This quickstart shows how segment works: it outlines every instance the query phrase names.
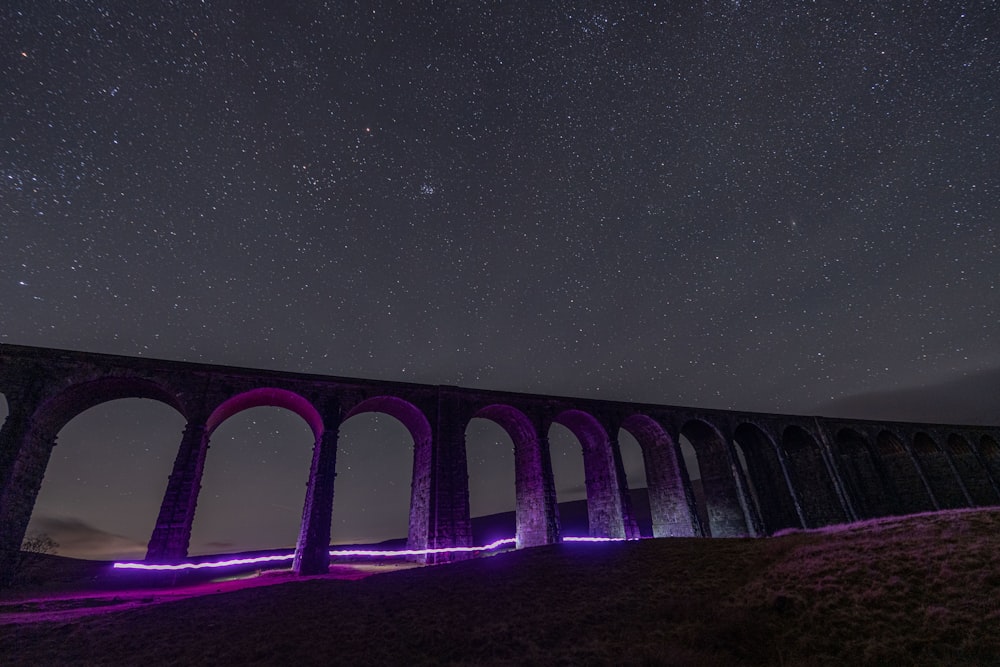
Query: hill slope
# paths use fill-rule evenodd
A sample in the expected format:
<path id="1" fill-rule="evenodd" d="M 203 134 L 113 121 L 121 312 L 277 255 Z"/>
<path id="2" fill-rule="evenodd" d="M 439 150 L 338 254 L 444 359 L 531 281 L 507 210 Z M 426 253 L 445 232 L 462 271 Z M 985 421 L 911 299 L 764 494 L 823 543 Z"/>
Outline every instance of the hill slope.
<path id="1" fill-rule="evenodd" d="M 1000 605 L 996 599 L 1000 584 L 1000 509 L 930 514 L 760 540 L 671 539 L 609 544 L 561 544 L 446 565 L 394 572 L 355 581 L 316 579 L 189 599 L 66 622 L 0 625 L 0 652 L 6 664 L 419 664 L 423 663 L 516 664 L 644 663 L 696 665 L 767 664 L 997 664 L 1000 660 Z"/>

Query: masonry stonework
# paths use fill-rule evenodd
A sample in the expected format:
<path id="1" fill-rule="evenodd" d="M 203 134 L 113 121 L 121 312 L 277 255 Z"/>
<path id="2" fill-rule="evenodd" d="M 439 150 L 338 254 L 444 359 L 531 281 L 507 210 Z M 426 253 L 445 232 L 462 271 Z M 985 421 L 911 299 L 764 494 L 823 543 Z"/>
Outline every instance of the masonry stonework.
<path id="1" fill-rule="evenodd" d="M 557 543 L 561 536 L 548 442 L 548 428 L 555 422 L 568 428 L 579 441 L 584 462 L 590 535 L 630 539 L 639 536 L 619 447 L 619 432 L 624 429 L 638 440 L 645 465 L 654 536 L 759 536 L 790 528 L 811 528 L 854 520 L 933 509 L 1000 504 L 1000 428 L 875 422 L 701 409 L 301 374 L 7 345 L 0 345 L 0 391 L 8 402 L 8 415 L 0 429 L 0 586 L 9 583 L 57 435 L 66 422 L 90 407 L 118 398 L 150 398 L 170 406 L 187 420 L 145 558 L 151 562 L 169 562 L 186 558 L 213 431 L 230 416 L 256 406 L 277 406 L 296 412 L 311 428 L 315 439 L 310 469 L 302 471 L 307 488 L 293 568 L 300 574 L 316 574 L 328 569 L 332 511 L 335 504 L 337 435 L 341 422 L 361 412 L 383 412 L 401 421 L 414 439 L 408 547 L 415 549 L 472 546 L 465 431 L 471 418 L 490 419 L 503 428 L 514 443 L 517 547 Z M 700 471 L 700 496 L 682 454 L 681 438 L 691 443 Z M 427 558 L 433 562 L 456 558 L 441 555 Z"/>

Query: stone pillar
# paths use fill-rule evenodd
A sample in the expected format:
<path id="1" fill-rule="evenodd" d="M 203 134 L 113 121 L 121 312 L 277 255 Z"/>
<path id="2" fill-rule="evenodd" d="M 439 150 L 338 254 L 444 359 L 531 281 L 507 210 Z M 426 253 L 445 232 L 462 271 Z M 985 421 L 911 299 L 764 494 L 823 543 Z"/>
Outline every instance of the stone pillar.
<path id="1" fill-rule="evenodd" d="M 334 483 L 336 475 L 336 458 L 338 439 L 338 432 L 335 421 L 325 420 L 327 429 L 315 443 L 303 512 L 302 522 L 292 569 L 299 575 L 310 575 L 326 573 L 329 568 L 329 548 L 331 536 L 332 509 L 334 497 Z"/>
<path id="2" fill-rule="evenodd" d="M 175 561 L 186 557 L 187 555 L 208 445 L 205 423 L 200 420 L 187 423 L 167 487 L 154 530 L 147 549 L 146 561 L 155 563 Z"/>
<path id="3" fill-rule="evenodd" d="M 535 430 L 533 439 L 515 438 L 516 536 L 516 548 L 532 547 L 559 542 L 559 525 L 557 503 L 547 435 L 537 418 L 533 423 Z"/>
<path id="4" fill-rule="evenodd" d="M 777 480 L 776 483 L 779 484 L 783 481 L 788 490 L 794 506 L 794 510 L 799 521 L 799 527 L 803 528 L 807 527 L 807 523 L 801 499 L 799 495 L 800 491 L 797 489 L 789 470 L 789 466 L 786 454 L 783 447 L 775 443 L 773 445 L 778 462 L 781 469 L 783 480 Z M 780 440 L 780 432 L 778 436 Z"/>
<path id="5" fill-rule="evenodd" d="M 647 485 L 654 537 L 693 537 L 702 535 L 694 507 L 690 483 L 678 447 L 662 427 L 649 421 L 635 424 L 630 430 L 640 443 L 647 477 Z"/>
<path id="6" fill-rule="evenodd" d="M 435 422 L 432 426 L 429 533 L 427 547 L 434 548 L 467 547 L 472 545 L 467 459 L 465 445 L 465 431 L 467 420 L 457 398 L 448 394 L 439 393 Z M 461 554 L 431 554 L 426 562 L 443 562 L 463 558 Z"/>
<path id="7" fill-rule="evenodd" d="M 615 464 L 608 435 L 604 428 L 600 427 L 600 433 L 574 430 L 583 447 L 589 530 L 589 534 L 594 537 L 626 538 L 626 533 L 623 515 L 622 500 L 618 477 L 615 473 Z"/>
<path id="8" fill-rule="evenodd" d="M 0 487 L 0 589 L 12 583 L 19 557 L 19 553 L 55 442 L 55 437 L 39 431 L 21 410 L 12 409 L 0 431 L 0 449 L 3 453 L 5 467 L 1 470 Z"/>
<path id="9" fill-rule="evenodd" d="M 630 494 L 621 454 L 618 434 L 621 427 L 616 423 L 605 425 L 608 433 L 608 443 L 613 462 L 614 475 L 616 479 L 615 487 L 621 509 L 624 536 L 628 539 L 638 539 L 642 536 L 633 512 Z"/>
<path id="10" fill-rule="evenodd" d="M 849 493 L 847 492 L 840 469 L 833 454 L 833 449 L 826 430 L 817 417 L 812 420 L 819 438 L 818 445 L 822 459 L 832 481 L 835 492 L 848 522 L 858 521 L 862 518 L 856 508 Z"/>

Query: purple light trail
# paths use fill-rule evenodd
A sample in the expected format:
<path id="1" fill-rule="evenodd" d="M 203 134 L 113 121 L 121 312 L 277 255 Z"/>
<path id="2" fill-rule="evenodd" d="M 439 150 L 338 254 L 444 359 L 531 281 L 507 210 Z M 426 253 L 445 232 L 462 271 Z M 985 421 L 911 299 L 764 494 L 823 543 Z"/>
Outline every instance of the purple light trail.
<path id="1" fill-rule="evenodd" d="M 124 569 L 154 571 L 169 571 L 192 570 L 293 560 L 294 554 L 289 554 L 233 559 L 209 562 L 170 564 L 150 564 L 138 562 L 115 562 L 113 569 Z M 489 551 L 517 542 L 515 538 L 505 538 L 481 547 L 455 547 L 412 550 L 341 550 L 331 549 L 329 553 L 332 557 L 345 556 L 395 557 L 448 553 L 467 553 Z M 564 537 L 563 542 L 605 542 L 624 541 L 624 538 L 590 537 Z"/>

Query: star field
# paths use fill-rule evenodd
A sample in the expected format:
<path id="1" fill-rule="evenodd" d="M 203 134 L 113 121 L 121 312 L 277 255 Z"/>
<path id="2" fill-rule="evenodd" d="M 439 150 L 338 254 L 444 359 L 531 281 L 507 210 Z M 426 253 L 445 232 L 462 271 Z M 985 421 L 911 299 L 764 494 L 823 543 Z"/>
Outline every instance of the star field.
<path id="1" fill-rule="evenodd" d="M 950 393 L 920 417 L 928 421 L 1000 423 L 998 214 L 1000 210 L 1000 9 L 995 2 L 895 2 L 849 7 L 837 2 L 602 3 L 598 2 L 325 3 L 207 2 L 7 2 L 0 9 L 0 342 L 318 373 L 720 408 L 915 420 L 892 399 L 901 392 Z M 266 445 L 269 424 L 243 445 L 274 452 L 282 438 Z M 104 429 L 120 418 L 109 405 Z M 169 421 L 167 408 L 146 424 Z"/>

